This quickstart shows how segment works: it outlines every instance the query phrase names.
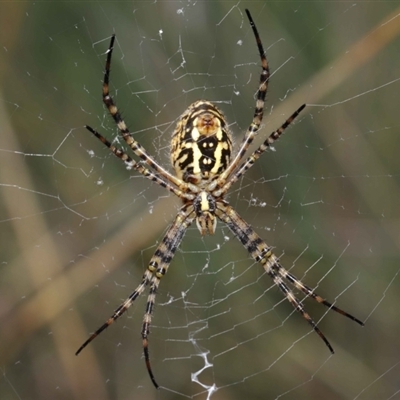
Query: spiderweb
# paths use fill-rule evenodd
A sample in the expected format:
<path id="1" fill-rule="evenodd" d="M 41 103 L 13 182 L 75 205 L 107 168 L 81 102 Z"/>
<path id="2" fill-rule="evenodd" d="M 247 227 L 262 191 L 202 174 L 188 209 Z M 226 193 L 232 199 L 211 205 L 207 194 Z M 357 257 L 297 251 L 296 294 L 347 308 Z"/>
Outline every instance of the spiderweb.
<path id="1" fill-rule="evenodd" d="M 1 42 L 0 149 L 1 315 L 0 336 L 0 399 L 77 399 L 180 398 L 213 399 L 259 398 L 400 399 L 398 339 L 399 329 L 399 179 L 398 134 L 400 10 L 397 3 L 212 2 L 132 2 L 51 3 L 4 3 L 0 4 Z M 192 101 L 204 98 L 216 103 L 225 112 L 237 144 L 251 120 L 260 67 L 256 46 L 243 9 L 250 8 L 259 30 L 273 71 L 260 139 L 277 127 L 303 102 L 310 105 L 281 139 L 232 189 L 228 200 L 279 255 L 284 266 L 327 299 L 366 322 L 364 329 L 307 298 L 303 302 L 336 351 L 334 357 L 288 302 L 222 223 L 213 237 L 201 237 L 195 226 L 189 229 L 159 289 L 149 342 L 152 366 L 161 390 L 154 390 L 143 362 L 140 331 L 147 296 L 138 299 L 128 312 L 75 358 L 74 352 L 93 330 L 102 324 L 138 284 L 150 258 L 179 206 L 177 198 L 127 169 L 82 127 L 87 123 L 111 139 L 118 140 L 116 128 L 101 103 L 101 83 L 106 51 L 111 33 L 118 34 L 112 67 L 111 90 L 135 138 L 163 165 L 169 165 L 169 139 L 179 116 Z"/>

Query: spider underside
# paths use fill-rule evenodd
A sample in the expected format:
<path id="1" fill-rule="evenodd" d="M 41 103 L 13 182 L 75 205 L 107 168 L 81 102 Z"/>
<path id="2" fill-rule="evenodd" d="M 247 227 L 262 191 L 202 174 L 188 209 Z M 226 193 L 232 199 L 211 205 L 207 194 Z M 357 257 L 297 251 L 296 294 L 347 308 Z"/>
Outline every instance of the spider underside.
<path id="1" fill-rule="evenodd" d="M 210 102 L 203 100 L 195 101 L 181 116 L 172 137 L 171 148 L 171 161 L 175 171 L 175 176 L 158 164 L 132 136 L 121 116 L 109 92 L 110 67 L 115 38 L 113 34 L 108 50 L 103 83 L 103 101 L 118 127 L 123 139 L 140 161 L 135 161 L 121 149 L 115 146 L 90 126 L 85 127 L 128 166 L 173 193 L 183 201 L 183 205 L 168 230 L 151 259 L 139 285 L 115 311 L 109 319 L 87 339 L 77 351 L 76 356 L 97 336 L 123 314 L 146 288 L 150 287 L 141 333 L 143 342 L 144 356 L 148 372 L 155 387 L 159 388 L 152 371 L 149 358 L 148 339 L 157 290 L 161 279 L 166 273 L 173 257 L 188 227 L 195 221 L 201 235 L 214 234 L 218 220 L 224 222 L 246 249 L 254 260 L 262 265 L 265 271 L 294 307 L 308 322 L 333 354 L 332 346 L 291 290 L 290 285 L 322 304 L 362 325 L 361 321 L 322 298 L 283 267 L 268 245 L 264 242 L 247 222 L 224 199 L 229 189 L 282 134 L 285 130 L 306 106 L 304 103 L 243 162 L 244 157 L 250 145 L 257 134 L 263 117 L 264 103 L 268 87 L 270 74 L 268 64 L 258 31 L 248 10 L 245 10 L 256 41 L 262 68 L 253 119 L 245 134 L 236 155 L 231 159 L 232 140 L 228 125 L 222 112 Z"/>

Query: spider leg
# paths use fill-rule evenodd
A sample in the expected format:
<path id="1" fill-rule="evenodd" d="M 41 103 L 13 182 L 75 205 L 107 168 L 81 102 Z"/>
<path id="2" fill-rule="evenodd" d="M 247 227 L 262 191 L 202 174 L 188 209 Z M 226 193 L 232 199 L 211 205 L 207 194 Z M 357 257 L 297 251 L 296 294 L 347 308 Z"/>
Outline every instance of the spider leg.
<path id="1" fill-rule="evenodd" d="M 217 204 L 216 214 L 219 219 L 223 221 L 248 251 L 254 260 L 261 264 L 267 273 L 297 311 L 305 318 L 312 328 L 321 338 L 332 353 L 334 353 L 333 349 L 329 342 L 311 317 L 306 311 L 304 307 L 284 281 L 284 279 L 311 298 L 331 309 L 345 316 L 363 326 L 365 324 L 350 314 L 333 305 L 315 293 L 313 289 L 305 285 L 293 275 L 280 265 L 279 260 L 274 254 L 269 246 L 261 239 L 250 225 L 240 217 L 240 216 L 230 205 L 223 201 L 218 201 Z"/>
<path id="2" fill-rule="evenodd" d="M 194 199 L 194 195 L 189 194 L 184 192 L 173 186 L 167 181 L 162 178 L 156 173 L 150 170 L 144 166 L 140 163 L 134 160 L 122 150 L 115 146 L 103 136 L 95 130 L 89 126 L 84 126 L 107 147 L 108 147 L 113 154 L 119 158 L 124 161 L 127 166 L 134 169 L 143 175 L 147 178 L 165 188 L 180 198 L 190 200 Z"/>
<path id="3" fill-rule="evenodd" d="M 333 348 L 327 339 L 317 326 L 316 324 L 309 314 L 306 312 L 304 307 L 300 301 L 295 297 L 293 293 L 278 274 L 271 268 L 268 270 L 264 267 L 269 275 L 273 280 L 275 284 L 282 292 L 293 306 L 307 321 L 311 325 L 313 330 L 317 333 L 324 342 L 329 349 L 332 354 L 334 354 Z"/>
<path id="4" fill-rule="evenodd" d="M 266 140 L 256 149 L 238 169 L 231 178 L 227 181 L 223 187 L 214 191 L 213 194 L 214 196 L 219 197 L 226 193 L 233 184 L 238 181 L 243 174 L 254 165 L 255 161 L 283 134 L 286 129 L 300 113 L 306 106 L 306 104 L 303 104 L 276 130 L 270 134 Z"/>
<path id="5" fill-rule="evenodd" d="M 147 338 L 150 331 L 150 327 L 151 319 L 154 307 L 156 293 L 160 280 L 166 273 L 177 248 L 181 242 L 188 226 L 192 223 L 196 216 L 192 204 L 188 203 L 181 208 L 162 241 L 157 248 L 143 276 L 141 283 L 132 293 L 115 311 L 111 317 L 82 344 L 75 354 L 77 355 L 94 339 L 110 325 L 118 319 L 132 304 L 136 299 L 144 290 L 150 282 L 150 291 L 148 297 L 142 328 L 142 335 L 145 361 L 149 375 L 155 387 L 159 388 L 154 378 L 150 364 Z"/>
<path id="6" fill-rule="evenodd" d="M 140 284 L 124 302 L 116 309 L 111 317 L 99 328 L 84 342 L 76 352 L 75 355 L 77 355 L 93 340 L 102 332 L 109 326 L 113 323 L 127 310 L 136 299 L 144 290 L 150 281 L 152 277 L 154 271 L 149 267 L 145 272 L 142 278 L 142 282 Z"/>
<path id="7" fill-rule="evenodd" d="M 355 317 L 341 309 L 332 304 L 315 293 L 313 289 L 303 283 L 297 278 L 292 274 L 288 272 L 285 268 L 281 266 L 279 262 L 278 262 L 273 265 L 273 267 L 282 278 L 286 279 L 299 290 L 303 292 L 307 297 L 310 297 L 316 301 L 324 305 L 328 308 L 333 310 L 342 315 L 356 322 L 362 326 L 364 326 L 364 323 Z"/>
<path id="8" fill-rule="evenodd" d="M 141 332 L 142 336 L 143 352 L 146 365 L 150 378 L 154 386 L 158 389 L 159 387 L 155 379 L 151 366 L 149 354 L 148 341 L 148 335 L 151 331 L 149 330 L 152 316 L 155 302 L 156 293 L 160 279 L 159 278 L 157 283 L 153 282 L 150 288 L 149 294 L 146 306 L 146 310 Z"/>
<path id="9" fill-rule="evenodd" d="M 150 262 L 153 273 L 150 286 L 142 328 L 142 335 L 144 356 L 147 369 L 150 377 L 155 387 L 159 387 L 154 377 L 150 362 L 148 344 L 148 336 L 150 332 L 150 328 L 157 290 L 160 282 L 162 278 L 166 273 L 169 267 L 171 261 L 177 249 L 180 244 L 187 229 L 196 217 L 192 204 L 188 204 L 181 209 L 172 225 L 170 227 L 157 249 Z"/>
<path id="10" fill-rule="evenodd" d="M 103 101 L 112 117 L 117 125 L 121 133 L 124 140 L 136 155 L 149 165 L 160 175 L 168 181 L 178 186 L 182 187 L 184 191 L 190 190 L 196 194 L 199 190 L 195 185 L 186 183 L 177 177 L 171 174 L 157 163 L 147 152 L 133 137 L 126 125 L 120 113 L 109 92 L 110 70 L 112 54 L 115 40 L 115 33 L 111 38 L 110 44 L 108 49 L 103 82 Z"/>
<path id="11" fill-rule="evenodd" d="M 224 185 L 226 180 L 236 167 L 253 141 L 262 122 L 264 109 L 265 99 L 268 88 L 268 83 L 270 75 L 269 66 L 259 34 L 254 22 L 248 9 L 246 9 L 246 14 L 249 20 L 257 45 L 261 62 L 262 69 L 260 77 L 259 86 L 257 93 L 256 105 L 252 122 L 247 130 L 238 152 L 230 164 L 217 180 L 217 187 L 220 187 Z"/>

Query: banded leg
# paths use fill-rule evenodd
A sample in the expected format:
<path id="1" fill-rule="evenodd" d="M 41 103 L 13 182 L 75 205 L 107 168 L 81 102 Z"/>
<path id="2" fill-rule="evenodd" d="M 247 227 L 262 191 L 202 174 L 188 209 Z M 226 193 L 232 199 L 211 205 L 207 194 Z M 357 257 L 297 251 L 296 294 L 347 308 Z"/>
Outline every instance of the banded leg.
<path id="1" fill-rule="evenodd" d="M 195 196 L 184 192 L 173 186 L 167 181 L 163 179 L 154 172 L 150 170 L 144 166 L 140 163 L 134 160 L 122 150 L 115 146 L 103 136 L 95 130 L 89 126 L 85 126 L 91 133 L 101 141 L 104 145 L 108 147 L 113 154 L 125 162 L 126 165 L 134 169 L 140 173 L 147 178 L 170 191 L 180 198 L 183 198 L 188 200 L 192 200 Z"/>
<path id="2" fill-rule="evenodd" d="M 93 340 L 109 326 L 117 320 L 132 304 L 136 299 L 144 290 L 150 281 L 153 275 L 153 271 L 149 265 L 142 278 L 142 282 L 122 304 L 116 309 L 111 317 L 99 328 L 84 342 L 76 352 L 75 355 L 77 355 Z"/>
<path id="3" fill-rule="evenodd" d="M 364 323 L 355 317 L 332 304 L 315 293 L 313 289 L 308 286 L 304 284 L 292 274 L 289 272 L 280 264 L 278 259 L 274 256 L 276 260 L 272 267 L 282 278 L 287 280 L 291 284 L 304 293 L 307 297 L 311 297 L 316 301 L 320 303 L 342 315 L 356 322 L 362 326 L 364 326 Z"/>
<path id="4" fill-rule="evenodd" d="M 154 303 L 156 290 L 160 280 L 165 274 L 175 252 L 181 241 L 188 226 L 192 223 L 195 218 L 195 213 L 190 203 L 181 208 L 162 241 L 157 248 L 149 263 L 148 267 L 143 276 L 140 284 L 124 302 L 118 307 L 110 318 L 86 340 L 76 352 L 76 356 L 93 340 L 109 326 L 117 320 L 132 304 L 140 294 L 142 294 L 149 282 L 151 286 L 145 313 L 142 332 L 146 364 L 151 378 L 155 386 L 158 387 L 154 379 L 150 366 L 148 352 L 147 339 Z"/>
<path id="5" fill-rule="evenodd" d="M 226 180 L 240 162 L 257 133 L 263 118 L 265 99 L 268 88 L 268 83 L 270 75 L 268 62 L 266 58 L 264 49 L 257 29 L 248 9 L 245 10 L 255 37 L 258 48 L 262 68 L 257 96 L 256 105 L 252 122 L 248 128 L 237 154 L 228 167 L 220 176 L 217 181 L 217 187 L 220 187 L 224 185 Z"/>
<path id="6" fill-rule="evenodd" d="M 175 176 L 171 174 L 157 163 L 137 141 L 132 136 L 116 106 L 109 92 L 110 68 L 113 49 L 114 48 L 115 34 L 112 35 L 107 55 L 103 84 L 103 101 L 112 117 L 117 125 L 125 141 L 135 154 L 154 169 L 157 173 L 170 182 L 178 186 L 182 187 L 184 191 L 190 190 L 195 193 L 199 192 L 199 190 L 195 185 L 187 183 Z"/>
<path id="7" fill-rule="evenodd" d="M 226 224 L 233 233 L 248 251 L 254 260 L 261 264 L 267 273 L 297 311 L 305 318 L 312 328 L 321 338 L 332 353 L 335 353 L 329 342 L 311 317 L 306 311 L 303 305 L 295 296 L 292 291 L 285 282 L 286 279 L 292 285 L 303 292 L 308 297 L 310 297 L 329 308 L 341 314 L 363 326 L 365 324 L 350 314 L 333 305 L 314 292 L 314 290 L 304 284 L 280 265 L 279 260 L 274 254 L 269 246 L 261 239 L 250 225 L 239 216 L 239 215 L 231 206 L 224 202 L 218 202 L 216 213 L 217 217 Z"/>
<path id="8" fill-rule="evenodd" d="M 226 182 L 222 188 L 213 191 L 213 195 L 217 197 L 223 196 L 229 190 L 231 186 L 241 178 L 246 171 L 252 167 L 255 162 L 275 141 L 279 139 L 286 129 L 300 113 L 304 109 L 307 104 L 303 104 L 282 124 L 280 128 L 271 133 L 268 137 L 247 159 L 238 169 L 230 179 Z"/>
<path id="9" fill-rule="evenodd" d="M 155 380 L 150 364 L 148 344 L 148 336 L 150 332 L 150 328 L 157 290 L 161 280 L 168 270 L 170 263 L 188 228 L 196 216 L 192 205 L 186 205 L 181 210 L 160 244 L 150 262 L 151 267 L 153 272 L 153 276 L 150 283 L 150 289 L 146 306 L 146 310 L 143 321 L 142 330 L 142 335 L 144 355 L 146 366 L 151 379 L 155 387 L 159 387 Z"/>

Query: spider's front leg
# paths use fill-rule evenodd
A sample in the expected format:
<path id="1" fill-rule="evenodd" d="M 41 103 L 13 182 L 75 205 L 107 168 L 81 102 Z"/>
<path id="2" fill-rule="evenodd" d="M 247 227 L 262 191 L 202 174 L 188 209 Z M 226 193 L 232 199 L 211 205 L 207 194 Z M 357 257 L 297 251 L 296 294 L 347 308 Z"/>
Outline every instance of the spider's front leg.
<path id="1" fill-rule="evenodd" d="M 150 332 L 150 325 L 155 302 L 156 293 L 161 279 L 166 273 L 173 257 L 185 234 L 187 229 L 196 217 L 192 203 L 188 203 L 181 208 L 162 241 L 158 246 L 143 276 L 141 283 L 132 293 L 116 310 L 111 317 L 82 344 L 75 354 L 77 355 L 94 339 L 110 325 L 118 319 L 132 304 L 136 299 L 144 290 L 149 283 L 150 287 L 142 328 L 142 333 L 144 356 L 148 372 L 155 387 L 159 387 L 155 380 L 150 363 L 148 345 L 148 336 Z"/>
<path id="2" fill-rule="evenodd" d="M 119 318 L 131 305 L 136 299 L 145 289 L 148 284 L 151 280 L 153 273 L 149 267 L 143 275 L 141 284 L 137 287 L 127 299 L 116 309 L 111 317 L 100 327 L 84 342 L 76 352 L 75 355 L 77 355 L 92 341 L 101 333 Z"/>
<path id="3" fill-rule="evenodd" d="M 285 282 L 285 280 L 309 297 L 331 309 L 341 314 L 363 326 L 364 323 L 350 314 L 335 306 L 315 293 L 313 289 L 304 284 L 298 279 L 281 266 L 278 259 L 267 244 L 261 239 L 250 225 L 245 221 L 239 215 L 229 204 L 224 201 L 218 201 L 217 204 L 216 214 L 219 219 L 224 222 L 233 233 L 237 237 L 253 258 L 256 261 L 262 265 L 267 273 L 293 306 L 307 321 L 321 338 L 332 353 L 335 353 L 331 345 L 319 328 L 289 287 Z"/>
<path id="4" fill-rule="evenodd" d="M 182 207 L 163 239 L 157 248 L 154 255 L 150 261 L 149 266 L 154 272 L 150 285 L 150 289 L 146 306 L 146 310 L 143 321 L 142 332 L 144 355 L 146 366 L 151 379 L 155 387 L 160 388 L 155 380 L 150 363 L 148 345 L 148 339 L 157 290 L 161 279 L 166 273 L 173 257 L 185 234 L 187 229 L 196 217 L 192 204 L 189 203 Z"/>

